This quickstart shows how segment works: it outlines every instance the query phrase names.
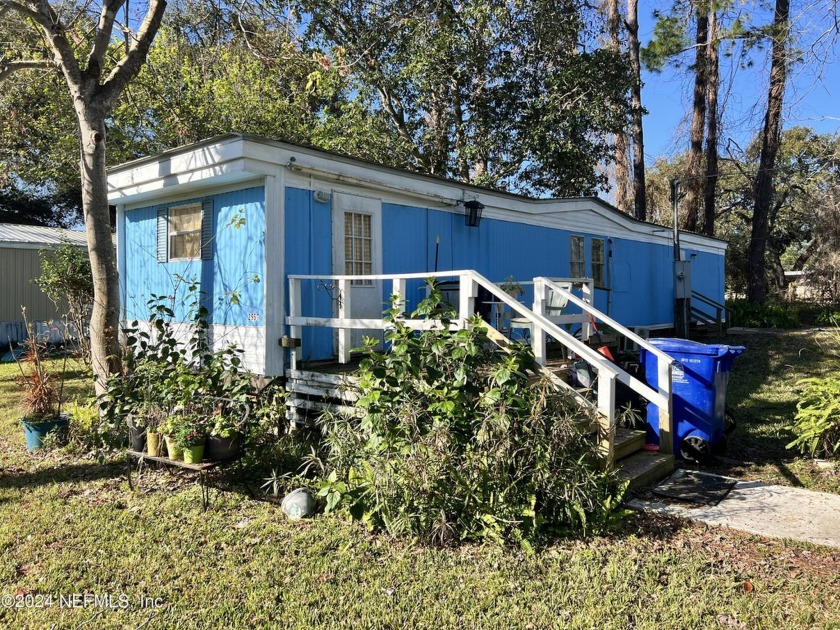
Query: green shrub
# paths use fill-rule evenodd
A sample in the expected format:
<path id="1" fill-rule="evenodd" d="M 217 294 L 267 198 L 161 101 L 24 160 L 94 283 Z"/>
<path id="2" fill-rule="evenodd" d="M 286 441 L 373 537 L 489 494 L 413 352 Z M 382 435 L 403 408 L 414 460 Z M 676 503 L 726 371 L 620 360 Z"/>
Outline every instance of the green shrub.
<path id="1" fill-rule="evenodd" d="M 728 301 L 727 305 L 731 310 L 731 325 L 740 327 L 761 328 L 777 328 L 788 329 L 800 327 L 800 320 L 796 309 L 785 305 L 770 303 L 763 305 L 753 303 L 745 300 Z"/>
<path id="2" fill-rule="evenodd" d="M 327 413 L 321 419 L 326 455 L 326 475 L 319 494 L 326 499 L 328 512 L 346 506 L 353 517 L 390 532 L 442 544 L 466 540 L 518 541 L 525 546 L 549 531 L 582 531 L 606 525 L 624 490 L 613 473 L 601 471 L 593 443 L 580 429 L 591 420 L 569 396 L 554 392 L 546 382 L 530 383 L 524 367 L 534 359 L 528 346 L 515 344 L 510 355 L 489 344 L 481 319 L 474 318 L 465 329 L 449 330 L 454 313 L 441 306 L 441 294 L 433 286 L 429 296 L 410 317 L 424 317 L 436 326 L 419 334 L 407 327 L 396 304 L 387 312 L 389 352 L 376 352 L 373 340 L 366 340 L 366 355 L 358 373 L 358 417 Z"/>
<path id="3" fill-rule="evenodd" d="M 801 453 L 807 453 L 813 457 L 834 457 L 840 450 L 840 373 L 823 378 L 811 378 L 802 380 L 797 384 L 804 387 L 793 424 L 788 427 L 797 438 L 786 446 L 799 449 Z"/>
<path id="4" fill-rule="evenodd" d="M 67 327 L 64 333 L 69 334 L 71 329 L 78 347 L 80 358 L 86 363 L 90 363 L 89 321 L 94 301 L 93 279 L 87 249 L 65 242 L 52 250 L 45 249 L 40 251 L 41 273 L 40 277 L 33 280 L 55 305 L 57 309 L 67 309 L 61 317 Z"/>
<path id="5" fill-rule="evenodd" d="M 136 320 L 123 330 L 126 342 L 123 373 L 111 376 L 99 403 L 103 416 L 111 426 L 122 427 L 123 434 L 127 433 L 125 426 L 129 422 L 140 428 L 156 429 L 168 417 L 178 414 L 209 418 L 216 414 L 234 417 L 241 416 L 244 404 L 252 405 L 257 393 L 251 374 L 242 368 L 241 349 L 232 345 L 214 352 L 207 342 L 208 312 L 200 303 L 198 288 L 194 283 L 189 289 L 191 318 L 187 337 L 178 336 L 174 322 L 174 311 L 167 304 L 171 298 L 153 295 L 149 301 L 149 326 L 141 326 Z"/>
<path id="6" fill-rule="evenodd" d="M 105 416 L 101 416 L 95 398 L 84 403 L 72 402 L 64 406 L 63 410 L 69 414 L 69 441 L 74 449 L 84 454 L 93 453 L 99 455 L 106 451 L 123 445 L 125 437 L 123 428 L 116 425 Z"/>
<path id="7" fill-rule="evenodd" d="M 838 321 L 840 321 L 840 307 L 837 305 L 830 305 L 826 306 L 818 306 L 813 313 L 813 323 L 821 326 L 832 325 L 836 326 Z"/>

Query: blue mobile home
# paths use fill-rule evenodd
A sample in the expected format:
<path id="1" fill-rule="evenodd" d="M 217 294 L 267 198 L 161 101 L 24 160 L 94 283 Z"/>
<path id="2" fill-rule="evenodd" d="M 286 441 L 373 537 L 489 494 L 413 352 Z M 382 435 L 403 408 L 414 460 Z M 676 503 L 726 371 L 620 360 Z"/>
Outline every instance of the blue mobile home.
<path id="1" fill-rule="evenodd" d="M 246 349 L 246 366 L 258 373 L 283 376 L 289 361 L 278 341 L 287 334 L 289 275 L 372 275 L 473 269 L 493 281 L 527 281 L 537 276 L 594 278 L 596 306 L 627 327 L 653 329 L 673 326 L 675 281 L 672 232 L 657 225 L 639 222 L 595 198 L 536 200 L 385 167 L 307 147 L 246 135 L 230 134 L 115 167 L 109 173 L 109 199 L 117 206 L 119 266 L 124 320 L 147 319 L 146 303 L 152 294 L 171 296 L 179 320 L 188 317 L 187 285 L 197 283 L 209 312 L 214 345 L 235 342 Z M 720 303 L 724 300 L 724 241 L 687 233 L 681 236 L 683 259 L 691 262 L 693 289 Z M 378 318 L 392 288 L 385 281 L 355 281 L 352 286 L 352 318 Z M 302 283 L 300 300 L 305 316 L 333 318 L 338 300 L 331 281 L 311 279 Z M 328 359 L 334 355 L 334 330 L 305 327 L 300 351 L 304 360 Z M 477 200 L 484 210 L 478 227 L 467 226 L 463 206 Z M 406 292 L 409 309 L 423 296 L 422 280 L 411 280 Z"/>

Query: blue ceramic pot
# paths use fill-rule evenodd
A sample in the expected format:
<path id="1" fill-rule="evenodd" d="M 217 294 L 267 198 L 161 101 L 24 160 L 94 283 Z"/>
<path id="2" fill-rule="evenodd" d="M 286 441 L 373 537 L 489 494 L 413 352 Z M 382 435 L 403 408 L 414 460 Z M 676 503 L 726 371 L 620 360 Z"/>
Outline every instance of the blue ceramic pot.
<path id="1" fill-rule="evenodd" d="M 59 418 L 51 421 L 32 422 L 21 418 L 21 423 L 23 426 L 27 444 L 27 448 L 31 452 L 38 450 L 42 447 L 44 438 L 49 434 L 58 430 L 67 428 L 69 425 L 69 414 L 61 414 Z"/>

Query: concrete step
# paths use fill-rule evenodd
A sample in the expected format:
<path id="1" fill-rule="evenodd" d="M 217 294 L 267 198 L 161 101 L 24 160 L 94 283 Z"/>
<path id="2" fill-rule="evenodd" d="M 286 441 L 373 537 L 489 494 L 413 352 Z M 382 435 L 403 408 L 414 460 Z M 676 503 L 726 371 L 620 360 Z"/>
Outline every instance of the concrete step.
<path id="1" fill-rule="evenodd" d="M 616 428 L 614 447 L 614 462 L 623 459 L 642 449 L 645 443 L 646 436 L 646 432 L 620 427 Z"/>
<path id="2" fill-rule="evenodd" d="M 662 454 L 657 452 L 639 451 L 622 460 L 617 462 L 617 468 L 620 476 L 624 479 L 629 481 L 629 490 L 637 489 L 654 483 L 662 479 L 672 472 L 674 468 L 674 456 Z"/>

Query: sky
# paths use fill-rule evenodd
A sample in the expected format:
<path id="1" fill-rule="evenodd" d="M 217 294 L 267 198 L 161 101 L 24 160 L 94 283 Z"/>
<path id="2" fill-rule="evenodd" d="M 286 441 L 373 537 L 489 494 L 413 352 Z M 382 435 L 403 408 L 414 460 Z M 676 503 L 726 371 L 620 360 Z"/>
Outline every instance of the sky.
<path id="1" fill-rule="evenodd" d="M 649 111 L 644 120 L 646 164 L 651 165 L 657 157 L 675 155 L 688 149 L 688 127 L 693 81 L 685 69 L 666 68 L 662 73 L 643 72 L 643 105 Z M 819 133 L 840 133 L 840 56 L 836 48 L 829 53 L 832 60 L 830 64 L 806 63 L 795 66 L 785 96 L 784 128 L 800 125 L 812 127 Z M 769 48 L 751 54 L 752 67 L 732 72 L 733 61 L 721 54 L 722 87 L 719 101 L 725 106 L 724 125 L 721 131 L 722 151 L 729 138 L 743 148 L 761 127 L 766 104 L 769 69 Z M 639 7 L 640 37 L 643 46 L 649 42 L 654 26 L 653 11 L 658 8 L 664 10 L 670 4 L 659 0 L 642 0 Z M 792 9 L 803 46 L 821 26 L 814 19 L 813 12 L 806 15 L 799 2 L 793 0 Z M 753 13 L 753 19 L 764 25 L 772 20 L 772 14 L 760 8 L 748 7 Z"/>

